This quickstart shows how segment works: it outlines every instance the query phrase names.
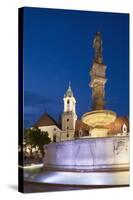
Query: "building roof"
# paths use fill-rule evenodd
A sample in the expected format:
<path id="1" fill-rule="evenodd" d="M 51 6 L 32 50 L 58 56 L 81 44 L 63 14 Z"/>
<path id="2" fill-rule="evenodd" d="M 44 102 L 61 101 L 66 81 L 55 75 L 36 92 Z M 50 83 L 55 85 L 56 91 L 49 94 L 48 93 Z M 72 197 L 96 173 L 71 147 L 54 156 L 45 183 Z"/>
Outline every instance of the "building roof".
<path id="1" fill-rule="evenodd" d="M 81 121 L 83 120 L 76 120 L 75 131 L 81 131 L 79 130 L 88 131 L 90 128 L 88 125 L 83 122 Z"/>
<path id="2" fill-rule="evenodd" d="M 36 127 L 45 126 L 49 126 L 56 125 L 58 128 L 59 126 L 57 123 L 48 113 L 44 113 L 40 118 L 33 126 Z"/>
<path id="3" fill-rule="evenodd" d="M 120 133 L 122 130 L 122 126 L 125 124 L 127 126 L 128 132 L 129 130 L 129 119 L 126 117 L 117 117 L 115 121 L 110 124 L 106 126 L 109 130 L 109 134 L 113 134 Z"/>
<path id="4" fill-rule="evenodd" d="M 82 134 L 82 136 L 88 136 L 89 135 L 89 131 L 90 127 L 88 125 L 83 122 L 81 121 L 83 120 L 76 120 L 75 131 L 75 137 L 79 137 L 80 134 Z"/>

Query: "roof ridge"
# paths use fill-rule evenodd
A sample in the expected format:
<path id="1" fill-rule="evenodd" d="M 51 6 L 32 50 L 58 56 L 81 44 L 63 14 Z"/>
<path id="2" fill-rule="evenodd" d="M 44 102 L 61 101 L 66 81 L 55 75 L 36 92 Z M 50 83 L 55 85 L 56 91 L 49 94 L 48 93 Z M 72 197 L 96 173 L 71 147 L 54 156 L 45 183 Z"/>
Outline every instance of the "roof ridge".
<path id="1" fill-rule="evenodd" d="M 39 126 L 37 127 L 42 126 L 46 126 L 55 125 L 59 127 L 59 126 L 55 119 L 50 115 L 46 112 L 42 115 L 41 115 L 39 119 L 37 120 L 33 126 Z"/>

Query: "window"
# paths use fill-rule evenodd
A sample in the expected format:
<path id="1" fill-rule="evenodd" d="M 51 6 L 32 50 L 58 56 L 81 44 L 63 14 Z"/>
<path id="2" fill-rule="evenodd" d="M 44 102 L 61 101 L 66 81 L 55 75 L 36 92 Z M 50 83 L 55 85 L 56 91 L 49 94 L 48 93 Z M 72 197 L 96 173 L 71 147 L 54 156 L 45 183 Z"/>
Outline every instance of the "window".
<path id="1" fill-rule="evenodd" d="M 53 135 L 53 142 L 56 142 L 56 135 Z"/>
<path id="2" fill-rule="evenodd" d="M 67 100 L 67 104 L 71 103 L 69 102 L 71 101 Z"/>
<path id="3" fill-rule="evenodd" d="M 127 133 L 128 132 L 126 124 L 124 123 L 122 127 L 122 133 Z"/>
<path id="4" fill-rule="evenodd" d="M 68 126 L 67 129 L 67 135 L 66 135 L 68 139 L 69 137 L 69 130 L 68 132 L 69 128 Z"/>
<path id="5" fill-rule="evenodd" d="M 67 119 L 67 123 L 69 120 L 70 119 Z"/>
<path id="6" fill-rule="evenodd" d="M 82 130 L 79 131 L 79 136 L 82 136 Z"/>

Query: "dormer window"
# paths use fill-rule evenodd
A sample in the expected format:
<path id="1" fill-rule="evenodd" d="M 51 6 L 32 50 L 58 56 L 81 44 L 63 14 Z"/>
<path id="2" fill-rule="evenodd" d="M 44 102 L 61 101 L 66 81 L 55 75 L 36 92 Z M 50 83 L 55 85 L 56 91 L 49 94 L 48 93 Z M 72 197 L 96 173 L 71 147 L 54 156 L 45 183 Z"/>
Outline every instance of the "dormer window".
<path id="1" fill-rule="evenodd" d="M 122 127 L 122 133 L 127 133 L 128 132 L 126 124 L 124 123 Z"/>

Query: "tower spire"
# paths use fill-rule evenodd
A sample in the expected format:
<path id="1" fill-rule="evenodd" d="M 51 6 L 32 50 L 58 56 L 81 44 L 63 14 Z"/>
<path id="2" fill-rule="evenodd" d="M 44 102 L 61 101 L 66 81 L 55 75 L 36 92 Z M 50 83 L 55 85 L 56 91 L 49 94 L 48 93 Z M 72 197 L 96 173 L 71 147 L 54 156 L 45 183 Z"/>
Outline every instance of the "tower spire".
<path id="1" fill-rule="evenodd" d="M 71 82 L 69 80 L 69 85 L 65 95 L 63 96 L 68 97 L 66 96 L 71 97 L 73 96 L 73 92 L 71 86 Z"/>
<path id="2" fill-rule="evenodd" d="M 69 81 L 69 88 L 71 88 L 71 81 Z"/>

